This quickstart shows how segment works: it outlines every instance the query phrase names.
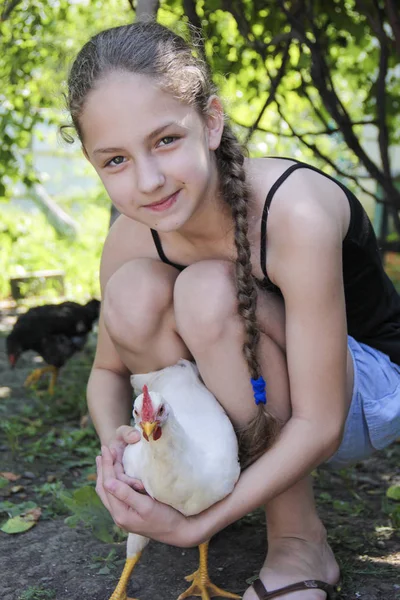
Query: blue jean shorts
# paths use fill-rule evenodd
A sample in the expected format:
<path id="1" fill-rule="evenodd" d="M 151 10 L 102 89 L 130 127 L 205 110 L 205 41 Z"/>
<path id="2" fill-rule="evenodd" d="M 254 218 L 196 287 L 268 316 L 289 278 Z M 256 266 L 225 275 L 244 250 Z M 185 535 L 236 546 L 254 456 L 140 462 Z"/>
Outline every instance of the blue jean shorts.
<path id="1" fill-rule="evenodd" d="M 352 399 L 341 444 L 338 450 L 325 464 L 332 468 L 341 468 L 369 457 L 376 450 L 382 449 L 400 437 L 400 366 L 392 363 L 387 355 L 348 336 L 348 346 L 353 360 L 354 370 L 354 382 Z"/>

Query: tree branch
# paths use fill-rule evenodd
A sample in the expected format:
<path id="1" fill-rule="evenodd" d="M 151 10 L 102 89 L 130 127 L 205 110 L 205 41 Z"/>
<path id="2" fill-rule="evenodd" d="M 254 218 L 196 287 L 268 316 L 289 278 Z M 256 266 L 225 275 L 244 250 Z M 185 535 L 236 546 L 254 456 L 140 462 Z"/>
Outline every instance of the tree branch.
<path id="1" fill-rule="evenodd" d="M 196 28 L 200 32 L 202 31 L 202 27 L 201 20 L 197 13 L 195 0 L 183 0 L 183 5 L 184 11 L 190 22 L 192 26 Z"/>
<path id="2" fill-rule="evenodd" d="M 266 128 L 262 126 L 258 125 L 256 131 L 259 132 L 270 134 L 278 138 L 282 138 L 297 139 L 303 143 L 304 138 L 311 136 L 325 135 L 330 132 L 323 131 L 315 132 L 310 132 L 308 131 L 300 133 L 299 132 L 293 133 L 293 130 L 289 133 L 284 133 L 284 132 Z M 357 175 L 357 178 L 353 178 L 350 176 L 339 170 L 338 169 L 338 173 L 342 176 L 357 181 L 360 179 L 366 179 L 370 180 L 371 178 L 369 174 L 361 175 Z M 233 118 L 230 118 L 230 122 L 245 130 L 249 129 L 249 126 Z M 332 133 L 336 133 L 341 131 L 338 129 L 332 130 Z M 320 154 L 320 158 L 325 159 Z M 287 121 L 287 123 L 290 128 L 290 124 Z M 334 168 L 337 170 L 337 167 Z"/>
<path id="3" fill-rule="evenodd" d="M 279 103 L 277 101 L 277 109 L 281 118 L 288 126 L 291 131 L 293 136 L 297 138 L 303 144 L 312 151 L 315 156 L 317 156 L 327 164 L 341 177 L 355 182 L 362 192 L 373 198 L 374 200 L 379 201 L 376 194 L 375 194 L 360 184 L 359 178 L 341 170 L 333 161 L 332 159 L 321 152 L 321 151 L 315 143 L 308 142 L 303 134 L 298 133 L 288 121 L 284 115 Z"/>
<path id="4" fill-rule="evenodd" d="M 306 81 L 305 81 L 303 73 L 300 72 L 301 82 L 302 82 L 301 87 L 301 89 L 305 97 L 308 101 L 314 112 L 319 119 L 325 126 L 327 131 L 331 130 L 331 127 L 325 117 L 313 101 L 309 93 L 308 93 Z"/>
<path id="5" fill-rule="evenodd" d="M 9 18 L 11 13 L 22 0 L 12 0 L 7 4 L 5 3 L 1 14 L 0 21 L 0 22 L 4 22 L 5 21 Z"/>
<path id="6" fill-rule="evenodd" d="M 289 52 L 290 42 L 288 42 L 286 46 L 285 50 L 283 54 L 281 64 L 278 70 L 277 75 L 273 78 L 267 73 L 271 83 L 270 90 L 269 94 L 266 101 L 263 106 L 256 120 L 251 127 L 250 127 L 246 136 L 245 143 L 246 145 L 248 143 L 255 129 L 257 128 L 266 109 L 275 99 L 277 90 L 280 84 L 285 73 L 287 61 L 289 56 Z"/>
<path id="7" fill-rule="evenodd" d="M 368 20 L 371 27 L 376 36 L 380 39 L 382 34 L 381 27 L 379 20 L 379 15 L 378 20 L 374 18 L 374 15 L 369 11 L 367 6 L 364 0 L 354 0 L 357 8 L 361 14 L 365 15 Z M 383 30 L 383 35 L 387 38 L 386 34 Z M 377 8 L 379 12 L 379 8 L 377 7 Z"/>
<path id="8" fill-rule="evenodd" d="M 379 128 L 378 140 L 384 175 L 389 182 L 392 178 L 390 165 L 389 148 L 389 134 L 387 122 L 386 99 L 386 80 L 388 68 L 389 54 L 387 44 L 387 37 L 384 31 L 382 17 L 379 24 L 381 34 L 378 39 L 380 43 L 379 74 L 378 72 L 376 97 L 377 105 L 377 113 Z"/>
<path id="9" fill-rule="evenodd" d="M 235 20 L 238 26 L 238 29 L 243 38 L 247 40 L 252 46 L 254 42 L 250 39 L 249 35 L 251 32 L 249 25 L 246 19 L 244 9 L 238 12 L 231 1 L 232 0 L 222 0 L 222 6 L 224 11 L 231 13 Z"/>
<path id="10" fill-rule="evenodd" d="M 316 131 L 304 131 L 299 135 L 308 137 L 311 136 L 317 137 L 324 135 L 333 135 L 341 132 L 341 128 L 336 127 L 335 128 L 323 129 Z M 255 130 L 260 131 L 278 136 L 278 137 L 297 138 L 298 136 L 292 133 L 285 133 L 268 129 L 258 124 L 255 128 Z M 352 124 L 357 125 L 363 126 L 368 125 L 375 125 L 378 123 L 373 120 L 369 121 L 357 121 Z M 230 119 L 234 122 L 240 126 L 247 129 L 251 126 L 240 123 L 236 120 Z"/>
<path id="11" fill-rule="evenodd" d="M 192 31 L 190 32 L 191 34 L 192 40 L 196 47 L 200 52 L 203 59 L 206 63 L 208 63 L 205 51 L 204 43 L 204 39 L 202 35 L 202 25 L 201 20 L 197 13 L 196 8 L 196 4 L 195 0 L 183 0 L 183 6 L 185 14 L 188 18 L 189 22 L 194 29 L 196 33 Z"/>
<path id="12" fill-rule="evenodd" d="M 137 0 L 136 13 L 136 21 L 140 21 L 153 20 L 157 14 L 160 0 Z"/>
<path id="13" fill-rule="evenodd" d="M 394 35 L 395 41 L 395 45 L 397 52 L 400 57 L 400 14 L 395 4 L 395 0 L 385 0 L 386 13 Z"/>
<path id="14" fill-rule="evenodd" d="M 246 41 L 246 44 L 257 52 L 265 61 L 269 48 L 278 46 L 284 42 L 292 41 L 295 37 L 292 32 L 287 32 L 278 34 L 267 43 L 264 42 L 259 39 L 255 39 L 252 33 L 249 25 L 245 17 L 245 12 L 242 4 L 242 10 L 239 11 L 235 8 L 230 0 L 222 0 L 222 6 L 224 11 L 230 13 L 235 20 L 238 27 L 239 32 Z"/>

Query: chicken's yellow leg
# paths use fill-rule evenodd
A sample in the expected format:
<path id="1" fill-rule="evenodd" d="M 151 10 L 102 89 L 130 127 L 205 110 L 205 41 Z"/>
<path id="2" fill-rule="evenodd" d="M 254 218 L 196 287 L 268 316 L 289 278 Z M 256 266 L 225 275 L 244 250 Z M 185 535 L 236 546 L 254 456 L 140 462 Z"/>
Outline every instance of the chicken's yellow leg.
<path id="1" fill-rule="evenodd" d="M 57 379 L 58 378 L 59 370 L 57 367 L 52 367 L 50 383 L 49 385 L 48 392 L 51 396 L 52 395 L 54 394 L 54 390 Z"/>
<path id="2" fill-rule="evenodd" d="M 35 369 L 25 380 L 24 386 L 27 387 L 32 384 L 37 382 L 45 373 L 51 372 L 56 368 L 49 365 L 45 366 L 47 367 L 40 367 L 40 369 Z"/>
<path id="3" fill-rule="evenodd" d="M 48 365 L 47 366 L 40 368 L 34 370 L 26 379 L 23 386 L 27 387 L 37 382 L 41 378 L 44 373 L 51 372 L 51 377 L 48 390 L 49 394 L 54 395 L 54 390 L 55 384 L 58 376 L 59 370 L 56 366 Z"/>
<path id="4" fill-rule="evenodd" d="M 133 570 L 141 555 L 141 551 L 134 556 L 126 559 L 125 565 L 119 581 L 112 595 L 109 600 L 135 600 L 137 599 L 127 597 L 127 592 L 126 592 L 129 580 Z"/>
<path id="5" fill-rule="evenodd" d="M 240 599 L 241 596 L 226 591 L 214 585 L 209 579 L 207 562 L 208 554 L 208 549 L 209 541 L 199 545 L 199 567 L 196 572 L 184 578 L 193 582 L 187 590 L 179 596 L 178 600 L 183 600 L 194 595 L 202 598 L 202 600 L 210 600 L 210 598 L 217 597 Z"/>

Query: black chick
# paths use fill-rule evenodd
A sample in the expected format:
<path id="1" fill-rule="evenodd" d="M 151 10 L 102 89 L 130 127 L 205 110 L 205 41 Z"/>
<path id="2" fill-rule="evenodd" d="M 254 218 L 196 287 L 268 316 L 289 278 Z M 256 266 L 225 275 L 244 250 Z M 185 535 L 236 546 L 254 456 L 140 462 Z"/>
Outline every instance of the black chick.
<path id="1" fill-rule="evenodd" d="M 10 366 L 14 368 L 21 354 L 28 350 L 34 350 L 43 358 L 47 366 L 33 371 L 24 382 L 26 386 L 38 381 L 45 372 L 51 372 L 51 378 L 48 392 L 52 395 L 59 370 L 74 353 L 83 348 L 94 322 L 99 317 L 100 304 L 99 300 L 94 299 L 83 305 L 70 301 L 59 304 L 50 304 L 32 308 L 19 317 L 6 341 L 7 353 Z"/>

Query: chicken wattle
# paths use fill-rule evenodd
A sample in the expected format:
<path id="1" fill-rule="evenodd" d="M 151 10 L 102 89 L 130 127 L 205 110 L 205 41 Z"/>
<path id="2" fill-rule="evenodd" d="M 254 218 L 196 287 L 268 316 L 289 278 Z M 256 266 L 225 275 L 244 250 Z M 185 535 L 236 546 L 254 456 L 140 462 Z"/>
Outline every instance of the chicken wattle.
<path id="1" fill-rule="evenodd" d="M 140 442 L 126 447 L 123 458 L 124 471 L 130 476 L 142 480 L 146 490 L 152 497 L 175 508 L 187 516 L 198 514 L 231 493 L 240 474 L 237 439 L 232 424 L 221 405 L 201 381 L 195 363 L 182 359 L 175 365 L 156 372 L 131 376 L 131 383 L 137 396 L 134 407 L 135 426 L 142 435 Z M 193 582 L 188 590 L 179 596 L 179 600 L 195 595 L 207 599 L 214 596 L 240 598 L 235 594 L 219 589 L 209 581 L 207 570 L 207 543 L 200 546 L 200 568 L 186 579 Z M 127 561 L 119 583 L 110 600 L 126 600 L 126 590 L 130 575 L 143 549 L 150 540 L 135 534 L 129 534 L 127 544 Z"/>

